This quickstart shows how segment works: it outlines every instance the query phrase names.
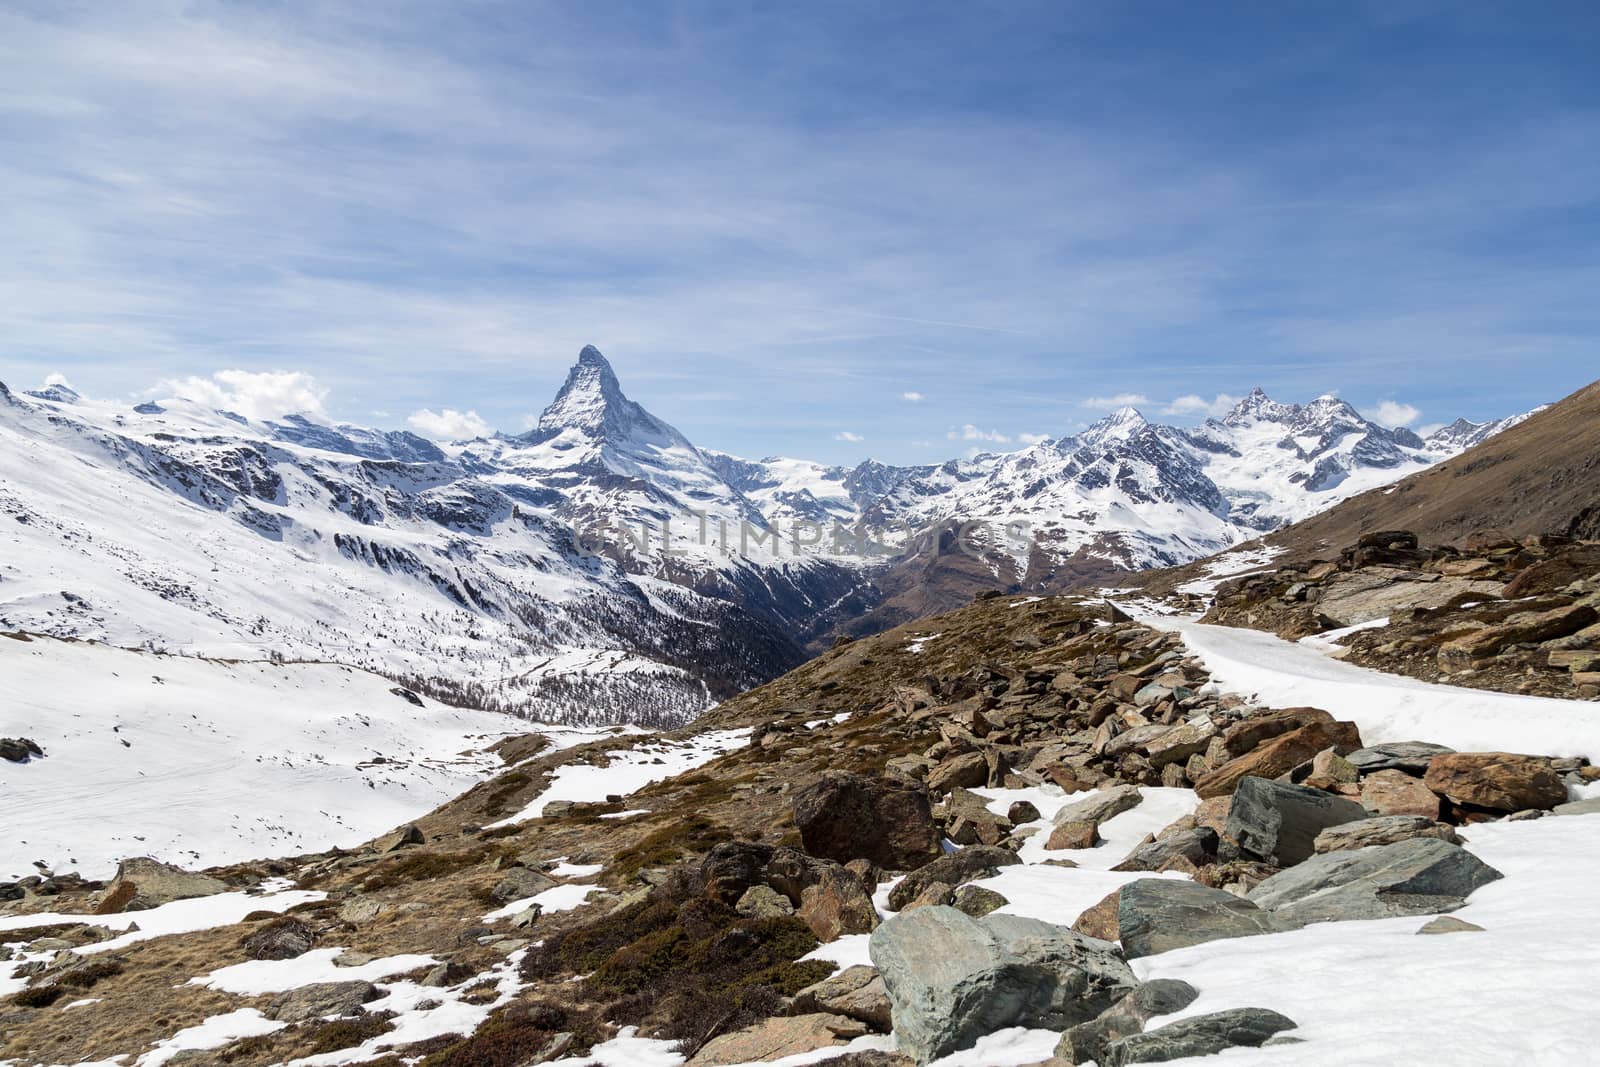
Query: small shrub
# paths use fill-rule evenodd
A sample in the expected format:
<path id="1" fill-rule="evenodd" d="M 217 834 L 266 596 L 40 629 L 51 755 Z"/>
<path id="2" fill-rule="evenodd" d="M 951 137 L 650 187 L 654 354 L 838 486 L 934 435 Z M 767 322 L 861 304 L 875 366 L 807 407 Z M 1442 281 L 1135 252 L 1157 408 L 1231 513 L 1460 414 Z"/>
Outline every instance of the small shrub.
<path id="1" fill-rule="evenodd" d="M 310 1036 L 309 1055 L 317 1055 L 354 1047 L 393 1029 L 392 1019 L 396 1016 L 391 1012 L 377 1012 L 339 1019 L 321 1026 Z"/>
<path id="2" fill-rule="evenodd" d="M 488 854 L 486 849 L 467 852 L 443 853 L 413 852 L 387 864 L 363 881 L 363 888 L 368 891 L 375 891 L 399 885 L 445 877 L 482 862 Z"/>
<path id="3" fill-rule="evenodd" d="M 29 1008 L 43 1008 L 51 1006 L 63 996 L 65 990 L 55 984 L 50 984 L 30 987 L 14 995 L 12 999 L 16 1005 Z"/>
<path id="4" fill-rule="evenodd" d="M 100 981 L 123 973 L 124 967 L 122 963 L 112 959 L 99 958 L 60 974 L 57 984 L 80 989 L 90 989 Z"/>

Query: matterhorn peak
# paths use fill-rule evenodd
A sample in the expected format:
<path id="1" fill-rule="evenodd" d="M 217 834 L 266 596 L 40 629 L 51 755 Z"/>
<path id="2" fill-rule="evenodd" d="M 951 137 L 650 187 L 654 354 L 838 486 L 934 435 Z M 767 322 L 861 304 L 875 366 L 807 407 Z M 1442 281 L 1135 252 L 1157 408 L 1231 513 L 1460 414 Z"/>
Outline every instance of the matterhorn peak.
<path id="1" fill-rule="evenodd" d="M 587 344 L 570 370 L 566 380 L 554 399 L 541 415 L 538 424 L 538 432 L 557 432 L 570 427 L 597 434 L 617 428 L 617 421 L 626 416 L 628 408 L 637 407 L 627 399 L 611 366 L 599 349 Z"/>

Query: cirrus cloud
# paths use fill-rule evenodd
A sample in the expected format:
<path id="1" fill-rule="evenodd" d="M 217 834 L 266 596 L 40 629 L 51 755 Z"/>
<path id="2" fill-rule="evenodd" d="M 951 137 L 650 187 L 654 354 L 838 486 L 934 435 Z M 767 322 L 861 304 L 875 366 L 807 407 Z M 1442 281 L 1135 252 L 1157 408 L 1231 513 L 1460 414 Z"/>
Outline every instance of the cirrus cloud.
<path id="1" fill-rule="evenodd" d="M 1099 410 L 1113 410 L 1133 406 L 1148 404 L 1150 399 L 1144 394 L 1127 392 L 1106 396 L 1087 397 L 1080 401 L 1080 406 L 1087 408 Z"/>
<path id="2" fill-rule="evenodd" d="M 1225 415 L 1235 407 L 1239 401 L 1239 397 L 1219 392 L 1213 399 L 1208 400 L 1198 394 L 1187 394 L 1174 399 L 1161 409 L 1163 415 L 1191 416 L 1200 415 L 1219 417 Z"/>
<path id="3" fill-rule="evenodd" d="M 833 436 L 836 441 L 852 443 L 859 443 L 865 440 L 864 436 L 850 431 L 840 431 Z"/>

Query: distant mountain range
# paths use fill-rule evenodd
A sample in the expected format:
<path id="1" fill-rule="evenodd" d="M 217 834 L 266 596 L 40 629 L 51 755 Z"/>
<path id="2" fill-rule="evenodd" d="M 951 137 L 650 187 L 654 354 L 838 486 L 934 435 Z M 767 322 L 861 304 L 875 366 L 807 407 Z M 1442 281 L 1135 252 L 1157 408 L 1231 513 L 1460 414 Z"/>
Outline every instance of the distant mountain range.
<path id="1" fill-rule="evenodd" d="M 604 356 L 587 347 L 531 432 L 452 443 L 293 416 L 260 422 L 179 399 L 128 406 L 85 399 L 63 385 L 21 394 L 0 388 L 0 628 L 218 656 L 327 660 L 372 668 L 439 696 L 553 720 L 674 723 L 797 664 L 835 633 L 862 633 L 968 598 L 977 587 L 1042 589 L 1207 555 L 1444 460 L 1526 417 L 1479 425 L 1461 420 L 1427 437 L 1375 425 L 1336 397 L 1283 405 L 1255 390 L 1228 415 L 1191 429 L 1157 425 L 1125 407 L 1080 433 L 1013 451 L 906 468 L 869 461 L 850 468 L 777 457 L 753 461 L 701 448 L 626 396 Z M 874 534 L 866 542 L 824 534 L 833 525 Z"/>

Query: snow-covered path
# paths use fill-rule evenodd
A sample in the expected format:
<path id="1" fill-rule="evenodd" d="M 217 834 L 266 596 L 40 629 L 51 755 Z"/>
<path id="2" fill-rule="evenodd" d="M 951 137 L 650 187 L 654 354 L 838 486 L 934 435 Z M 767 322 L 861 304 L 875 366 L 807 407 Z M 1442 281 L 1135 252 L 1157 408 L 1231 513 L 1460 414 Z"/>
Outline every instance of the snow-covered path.
<path id="1" fill-rule="evenodd" d="M 1357 723 L 1366 743 L 1423 739 L 1465 751 L 1512 751 L 1532 754 L 1600 758 L 1600 703 L 1516 695 L 1428 683 L 1349 664 L 1332 658 L 1314 645 L 1293 643 L 1259 631 L 1209 625 L 1171 617 L 1146 616 L 1140 620 L 1154 627 L 1178 631 L 1222 689 L 1254 696 L 1263 703 L 1278 707 L 1307 705 L 1323 708 L 1337 717 Z"/>

